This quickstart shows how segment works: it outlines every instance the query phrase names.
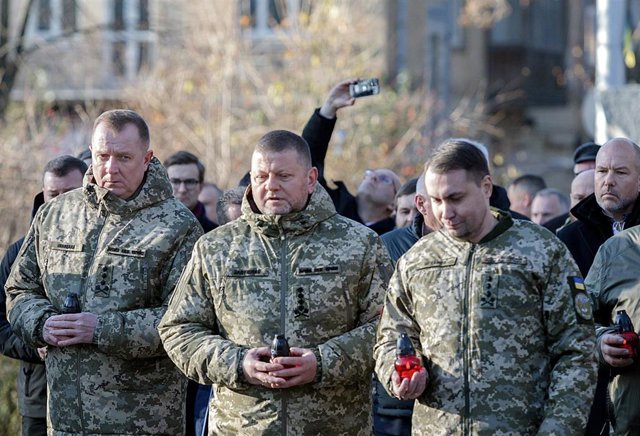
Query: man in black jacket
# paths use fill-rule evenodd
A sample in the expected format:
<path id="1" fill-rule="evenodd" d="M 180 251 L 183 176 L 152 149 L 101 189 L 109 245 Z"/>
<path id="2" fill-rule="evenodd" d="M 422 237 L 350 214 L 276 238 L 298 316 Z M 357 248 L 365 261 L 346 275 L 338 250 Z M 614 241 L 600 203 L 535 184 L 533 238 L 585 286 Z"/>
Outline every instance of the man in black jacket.
<path id="1" fill-rule="evenodd" d="M 46 378 L 43 357 L 47 351 L 43 349 L 39 350 L 26 346 L 23 341 L 14 334 L 7 319 L 4 286 L 14 262 L 25 238 L 21 238 L 9 247 L 0 265 L 0 332 L 0 353 L 8 357 L 21 360 L 18 378 L 18 402 L 20 413 L 22 417 L 22 429 L 23 435 L 46 435 Z M 43 179 L 43 191 L 35 196 L 31 215 L 34 216 L 41 205 L 63 193 L 82 186 L 83 176 L 87 169 L 87 165 L 82 160 L 69 156 L 60 156 L 46 164 Z"/>
<path id="2" fill-rule="evenodd" d="M 569 249 L 577 264 L 583 277 L 587 275 L 599 248 L 607 239 L 624 229 L 640 224 L 640 147 L 627 138 L 614 138 L 603 145 L 597 153 L 595 173 L 595 192 L 584 199 L 571 209 L 571 214 L 576 218 L 574 222 L 560 229 L 557 234 Z M 601 368 L 598 374 L 598 381 L 595 396 L 585 434 L 590 435 L 608 434 L 606 395 L 608 380 L 608 370 Z"/>
<path id="3" fill-rule="evenodd" d="M 613 234 L 640 223 L 640 147 L 627 138 L 614 138 L 603 145 L 596 158 L 595 182 L 595 192 L 577 204 L 570 212 L 577 220 L 559 231 L 558 236 L 568 247 L 577 263 L 583 276 L 587 275 L 599 247 Z"/>
<path id="4" fill-rule="evenodd" d="M 355 99 L 349 95 L 349 85 L 356 82 L 355 80 L 344 80 L 335 85 L 330 91 L 322 106 L 316 109 L 304 128 L 302 136 L 308 143 L 311 149 L 313 165 L 317 167 L 319 172 L 319 182 L 328 192 L 338 212 L 342 215 L 363 223 L 381 235 L 394 229 L 395 225 L 392 215 L 393 211 L 393 198 L 400 185 L 399 178 L 389 169 L 378 169 L 372 171 L 382 177 L 389 176 L 382 180 L 373 180 L 377 185 L 371 186 L 372 177 L 367 177 L 366 171 L 355 198 L 348 190 L 342 181 L 333 181 L 337 188 L 328 187 L 324 174 L 324 163 L 332 133 L 337 120 L 336 115 L 338 110 L 344 107 L 354 105 Z M 529 220 L 525 216 L 510 210 L 510 204 L 506 190 L 498 185 L 494 185 L 490 200 L 490 205 L 508 212 L 515 218 Z M 479 147 L 489 161 L 488 154 L 485 146 L 474 141 L 470 141 Z M 390 178 L 394 179 L 394 193 L 388 198 L 390 190 Z M 376 188 L 380 191 L 374 199 L 370 195 Z"/>
<path id="5" fill-rule="evenodd" d="M 318 169 L 319 174 L 318 181 L 326 189 L 334 203 L 337 213 L 363 223 L 381 235 L 395 228 L 395 221 L 393 217 L 395 206 L 395 195 L 402 184 L 399 178 L 391 169 L 381 168 L 365 171 L 363 178 L 358 188 L 357 195 L 353 197 L 342 181 L 333 181 L 337 188 L 330 188 L 324 176 L 324 164 L 331 136 L 337 120 L 336 115 L 338 110 L 344 107 L 354 105 L 355 99 L 349 95 L 349 86 L 357 80 L 344 80 L 335 85 L 330 91 L 321 108 L 316 109 L 304 128 L 302 136 L 309 144 L 311 152 L 313 165 Z"/>

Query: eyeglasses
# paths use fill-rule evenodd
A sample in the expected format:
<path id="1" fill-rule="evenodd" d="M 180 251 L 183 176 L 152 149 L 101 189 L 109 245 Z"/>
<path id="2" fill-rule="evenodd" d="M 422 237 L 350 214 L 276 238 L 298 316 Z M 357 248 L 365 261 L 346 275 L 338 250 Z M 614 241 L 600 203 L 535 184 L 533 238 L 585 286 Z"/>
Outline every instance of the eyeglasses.
<path id="1" fill-rule="evenodd" d="M 171 177 L 170 182 L 173 187 L 177 188 L 182 184 L 184 184 L 185 188 L 188 189 L 192 189 L 196 187 L 200 182 L 198 180 L 194 179 L 182 179 L 172 178 Z"/>
<path id="2" fill-rule="evenodd" d="M 382 183 L 388 185 L 393 185 L 394 181 L 391 176 L 388 175 L 384 173 L 378 173 L 374 170 L 366 170 L 364 173 L 364 177 L 374 177 Z"/>

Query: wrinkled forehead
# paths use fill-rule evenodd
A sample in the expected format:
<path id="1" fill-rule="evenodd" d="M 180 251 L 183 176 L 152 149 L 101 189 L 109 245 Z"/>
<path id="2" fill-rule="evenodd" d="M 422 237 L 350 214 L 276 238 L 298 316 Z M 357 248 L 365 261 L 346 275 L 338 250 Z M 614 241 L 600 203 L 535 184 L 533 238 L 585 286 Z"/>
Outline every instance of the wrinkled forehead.
<path id="1" fill-rule="evenodd" d="M 605 144 L 599 151 L 596 157 L 596 167 L 636 167 L 640 154 L 640 150 L 636 149 L 635 145 L 626 141 L 620 140 L 614 140 Z"/>
<path id="2" fill-rule="evenodd" d="M 401 183 L 399 178 L 397 174 L 393 171 L 387 168 L 377 168 L 379 169 L 375 169 L 371 170 L 377 175 L 380 175 L 388 177 L 393 181 L 393 184 L 396 190 L 400 187 Z"/>
<path id="3" fill-rule="evenodd" d="M 303 169 L 305 169 L 305 166 L 300 155 L 295 150 L 290 149 L 282 151 L 265 151 L 255 150 L 252 156 L 251 172 L 262 171 L 279 171 L 288 170 L 293 171 Z"/>
<path id="4" fill-rule="evenodd" d="M 132 123 L 125 124 L 119 131 L 113 126 L 105 122 L 102 122 L 96 126 L 92 134 L 91 147 L 92 151 L 111 146 L 135 146 L 145 151 L 149 149 L 149 145 L 142 140 L 140 133 L 136 125 Z"/>
<path id="5" fill-rule="evenodd" d="M 467 171 L 463 169 L 459 169 L 442 172 L 436 172 L 431 169 L 426 171 L 425 182 L 427 192 L 430 197 L 439 198 L 444 198 L 452 195 L 456 193 L 463 192 L 467 190 L 470 183 L 476 184 L 472 179 Z"/>

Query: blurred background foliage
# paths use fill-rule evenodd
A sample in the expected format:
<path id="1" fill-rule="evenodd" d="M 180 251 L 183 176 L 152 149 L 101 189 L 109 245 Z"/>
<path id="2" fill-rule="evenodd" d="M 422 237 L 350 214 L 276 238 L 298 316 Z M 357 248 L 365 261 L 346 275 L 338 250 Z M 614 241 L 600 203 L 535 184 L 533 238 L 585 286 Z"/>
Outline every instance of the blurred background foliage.
<path id="1" fill-rule="evenodd" d="M 296 22 L 282 21 L 271 37 L 258 41 L 246 37 L 243 31 L 250 21 L 226 0 L 181 2 L 179 19 L 160 24 L 156 60 L 152 68 L 140 74 L 138 81 L 126 89 L 124 100 L 110 103 L 86 101 L 73 106 L 74 118 L 60 117 L 39 89 L 42 72 L 30 73 L 34 76 L 28 81 L 30 95 L 21 102 L 10 104 L 0 128 L 1 173 L 0 194 L 0 254 L 28 229 L 33 196 L 41 189 L 42 168 L 48 160 L 61 153 L 78 153 L 88 146 L 93 119 L 104 110 L 122 106 L 140 111 L 150 124 L 153 150 L 161 160 L 180 149 L 189 150 L 200 156 L 207 168 L 207 179 L 224 188 L 233 187 L 249 168 L 251 150 L 256 140 L 270 129 L 283 128 L 299 132 L 333 85 L 341 79 L 379 77 L 383 84 L 380 95 L 359 99 L 354 107 L 341 110 L 324 171 L 329 180 L 344 180 L 353 193 L 364 170 L 370 167 L 387 167 L 399 172 L 405 180 L 418 174 L 431 148 L 449 135 L 476 137 L 487 132 L 496 133 L 495 128 L 486 117 L 482 92 L 467 96 L 453 109 L 440 107 L 423 89 L 415 89 L 401 76 L 394 88 L 384 85 L 384 2 L 380 0 L 319 0 L 304 3 Z M 15 393 L 16 362 L 0 356 L 0 423 L 0 436 L 19 434 L 19 417 L 16 410 Z M 201 13 L 215 6 L 217 14 Z"/>

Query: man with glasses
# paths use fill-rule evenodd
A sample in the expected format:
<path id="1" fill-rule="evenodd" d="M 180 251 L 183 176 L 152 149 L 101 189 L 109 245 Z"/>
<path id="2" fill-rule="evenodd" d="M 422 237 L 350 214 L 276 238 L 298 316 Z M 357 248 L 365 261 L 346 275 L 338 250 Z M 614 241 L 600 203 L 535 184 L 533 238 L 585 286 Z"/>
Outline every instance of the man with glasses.
<path id="1" fill-rule="evenodd" d="M 186 151 L 178 151 L 165 160 L 163 164 L 167 170 L 173 191 L 174 196 L 190 210 L 196 216 L 206 234 L 218 226 L 212 221 L 207 215 L 204 205 L 197 199 L 202 189 L 204 180 L 205 167 L 195 155 Z"/>
<path id="2" fill-rule="evenodd" d="M 192 212 L 202 226 L 205 234 L 219 226 L 207 217 L 205 205 L 197 199 L 204 186 L 205 167 L 195 155 L 187 151 L 178 151 L 167 158 L 163 163 L 167 171 L 172 188 L 174 196 Z M 200 434 L 206 420 L 206 410 L 211 392 L 211 386 L 201 385 L 189 379 L 187 389 L 187 436 Z"/>

